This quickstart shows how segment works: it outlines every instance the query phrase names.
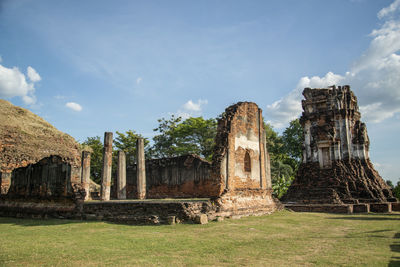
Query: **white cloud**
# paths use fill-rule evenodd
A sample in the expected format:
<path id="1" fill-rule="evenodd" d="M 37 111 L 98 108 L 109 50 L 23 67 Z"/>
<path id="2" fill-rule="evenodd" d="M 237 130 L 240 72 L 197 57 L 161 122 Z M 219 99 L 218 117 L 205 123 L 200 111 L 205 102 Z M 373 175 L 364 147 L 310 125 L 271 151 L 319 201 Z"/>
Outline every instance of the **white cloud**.
<path id="1" fill-rule="evenodd" d="M 27 74 L 29 78 L 32 82 L 37 82 L 41 80 L 41 78 L 39 74 L 37 73 L 35 69 L 30 66 L 28 66 L 27 70 Z"/>
<path id="2" fill-rule="evenodd" d="M 0 97 L 7 98 L 17 97 L 21 97 L 25 104 L 33 104 L 36 102 L 36 98 L 34 94 L 35 89 L 34 86 L 34 80 L 30 83 L 27 81 L 25 76 L 17 67 L 9 68 L 0 65 Z"/>
<path id="3" fill-rule="evenodd" d="M 383 18 L 387 16 L 389 16 L 399 9 L 400 9 L 400 0 L 396 0 L 389 6 L 384 8 L 378 12 L 378 18 L 382 19 Z"/>
<path id="4" fill-rule="evenodd" d="M 183 103 L 182 109 L 179 109 L 176 113 L 176 115 L 181 117 L 184 119 L 195 116 L 201 116 L 203 107 L 204 105 L 208 104 L 208 100 L 199 99 L 197 102 L 193 102 L 192 100 L 187 101 L 184 105 Z"/>
<path id="5" fill-rule="evenodd" d="M 307 87 L 316 88 L 329 86 L 333 84 L 337 84 L 343 81 L 344 77 L 335 74 L 331 72 L 329 72 L 323 77 L 314 76 L 310 78 L 306 76 L 301 78 L 298 83 L 295 89 L 287 95 L 279 100 L 267 106 L 266 113 L 267 117 L 272 119 L 267 121 L 275 127 L 280 128 L 284 127 L 287 123 L 296 118 L 301 114 L 302 110 L 301 102 L 303 89 Z"/>
<path id="6" fill-rule="evenodd" d="M 202 105 L 208 104 L 208 102 L 209 101 L 200 99 L 196 102 L 198 103 L 195 103 L 191 100 L 187 101 L 183 106 L 184 109 L 191 112 L 201 112 L 202 110 Z"/>
<path id="7" fill-rule="evenodd" d="M 315 76 L 311 78 L 307 77 L 302 77 L 294 90 L 284 97 L 270 105 L 267 106 L 266 113 L 266 117 L 270 119 L 269 123 L 278 128 L 282 128 L 291 120 L 299 116 L 302 110 L 301 106 L 302 90 L 306 87 L 317 88 L 330 86 L 335 84 L 340 85 L 348 84 L 356 93 L 364 121 L 371 122 L 380 122 L 393 116 L 400 111 L 400 20 L 393 19 L 393 15 L 400 10 L 400 0 L 396 0 L 388 7 L 382 9 L 378 14 L 378 18 L 389 18 L 379 29 L 373 30 L 370 36 L 373 38 L 368 48 L 344 75 L 340 75 L 329 72 L 323 77 Z"/>
<path id="8" fill-rule="evenodd" d="M 2 56 L 0 54 L 0 64 L 2 61 Z"/>
<path id="9" fill-rule="evenodd" d="M 75 111 L 80 112 L 82 110 L 82 106 L 80 104 L 73 102 L 68 102 L 64 105 L 67 107 Z"/>
<path id="10" fill-rule="evenodd" d="M 136 80 L 136 84 L 138 85 L 143 81 L 142 77 L 138 77 Z"/>

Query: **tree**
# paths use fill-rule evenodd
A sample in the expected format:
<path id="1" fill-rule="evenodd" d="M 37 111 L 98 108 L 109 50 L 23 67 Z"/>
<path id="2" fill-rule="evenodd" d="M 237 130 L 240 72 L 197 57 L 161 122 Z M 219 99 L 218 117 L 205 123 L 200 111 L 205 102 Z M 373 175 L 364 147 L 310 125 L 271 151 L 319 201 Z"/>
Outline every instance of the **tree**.
<path id="1" fill-rule="evenodd" d="M 394 196 L 398 199 L 400 199 L 400 181 L 398 181 L 396 187 L 394 187 L 393 192 Z"/>
<path id="2" fill-rule="evenodd" d="M 91 179 L 95 182 L 99 184 L 101 183 L 102 161 L 103 148 L 103 144 L 99 136 L 94 136 L 96 137 L 88 137 L 87 140 L 81 144 L 90 147 L 92 151 L 91 154 L 91 158 L 90 169 Z"/>
<path id="3" fill-rule="evenodd" d="M 290 125 L 285 130 L 282 135 L 279 135 L 270 124 L 264 124 L 264 128 L 265 128 L 267 148 L 271 159 L 271 178 L 274 192 L 272 193 L 279 198 L 283 196 L 294 179 L 296 173 L 300 162 L 302 153 L 303 131 L 298 119 L 290 122 Z"/>
<path id="4" fill-rule="evenodd" d="M 286 163 L 291 165 L 294 170 L 297 171 L 299 165 L 302 157 L 303 135 L 303 130 L 298 118 L 291 121 L 289 125 L 285 130 L 282 135 L 283 153 L 289 156 L 289 160 L 286 160 Z"/>
<path id="5" fill-rule="evenodd" d="M 114 140 L 114 144 L 117 149 L 117 150 L 121 150 L 125 152 L 126 156 L 126 162 L 127 166 L 135 165 L 136 161 L 136 143 L 138 138 L 143 138 L 143 136 L 139 134 L 132 130 L 129 130 L 124 133 L 122 133 L 118 131 L 116 131 L 116 137 Z M 149 146 L 149 141 L 145 138 L 144 137 L 144 142 L 146 158 L 150 158 L 150 154 L 148 144 Z"/>
<path id="6" fill-rule="evenodd" d="M 153 154 L 159 157 L 169 157 L 187 154 L 197 154 L 209 160 L 212 158 L 214 144 L 214 140 L 216 133 L 217 124 L 215 119 L 208 119 L 206 120 L 202 117 L 192 117 L 182 121 L 182 117 L 176 117 L 172 115 L 169 121 L 163 118 L 157 121 L 161 124 L 153 131 L 161 133 L 153 137 L 154 144 L 152 150 Z"/>

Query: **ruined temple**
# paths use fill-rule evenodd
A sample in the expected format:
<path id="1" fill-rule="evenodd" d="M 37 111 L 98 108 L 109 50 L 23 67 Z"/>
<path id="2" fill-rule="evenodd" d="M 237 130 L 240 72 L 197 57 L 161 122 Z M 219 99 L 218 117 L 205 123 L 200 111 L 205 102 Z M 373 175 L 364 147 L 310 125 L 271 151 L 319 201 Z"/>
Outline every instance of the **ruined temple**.
<path id="1" fill-rule="evenodd" d="M 370 142 L 365 124 L 360 121 L 361 115 L 358 107 L 357 98 L 347 85 L 343 86 L 317 89 L 305 88 L 303 92 L 305 98 L 302 102 L 303 111 L 300 121 L 303 128 L 304 137 L 302 162 L 299 168 L 295 179 L 282 200 L 286 203 L 299 204 L 349 204 L 397 202 L 390 189 L 375 169 L 369 157 L 369 146 Z"/>
<path id="2" fill-rule="evenodd" d="M 270 165 L 263 124 L 262 111 L 254 102 L 240 102 L 227 108 L 218 120 L 218 125 L 212 162 L 207 161 L 196 155 L 187 155 L 176 157 L 144 160 L 144 139 L 138 138 L 136 146 L 136 164 L 127 167 L 124 151 L 118 151 L 116 176 L 112 178 L 112 132 L 105 132 L 104 139 L 102 177 L 100 194 L 92 194 L 90 187 L 90 151 L 82 151 L 81 155 L 77 153 L 78 149 L 72 141 L 68 151 L 62 142 L 70 140 L 68 135 L 63 134 L 50 127 L 48 123 L 31 113 L 22 109 L 18 112 L 26 114 L 47 127 L 31 128 L 34 137 L 31 148 L 28 141 L 20 142 L 2 138 L 10 143 L 6 146 L 2 146 L 3 152 L 11 158 L 3 161 L 1 166 L 10 166 L 14 162 L 18 163 L 6 169 L 10 177 L 7 192 L 0 193 L 0 216 L 22 216 L 109 220 L 127 223 L 157 223 L 189 221 L 197 221 L 201 222 L 222 217 L 262 214 L 270 213 L 281 207 L 278 201 L 273 199 L 271 182 Z M 13 129 L 11 124 L 4 128 L 13 130 L 15 138 L 24 137 L 24 132 L 19 129 Z M 42 143 L 46 130 L 55 133 L 49 138 L 50 142 L 47 146 Z M 86 202 L 93 196 L 102 201 Z M 11 154 L 16 148 L 20 149 L 20 153 Z M 59 142 L 53 143 L 52 136 Z M 113 202 L 112 199 L 125 200 Z M 19 158 L 29 158 L 23 161 Z"/>

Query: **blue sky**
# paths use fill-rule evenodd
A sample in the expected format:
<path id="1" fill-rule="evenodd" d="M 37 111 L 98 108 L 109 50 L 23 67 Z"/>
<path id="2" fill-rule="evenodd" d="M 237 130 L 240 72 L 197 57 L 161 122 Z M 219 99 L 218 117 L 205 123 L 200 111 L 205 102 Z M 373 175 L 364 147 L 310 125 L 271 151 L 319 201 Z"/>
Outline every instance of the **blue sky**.
<path id="1" fill-rule="evenodd" d="M 0 0 L 0 97 L 26 108 L 43 117 L 59 129 L 82 141 L 89 136 L 103 136 L 104 131 L 124 131 L 132 129 L 151 139 L 159 118 L 172 115 L 216 117 L 228 106 L 238 101 L 254 101 L 263 109 L 265 119 L 280 129 L 301 112 L 301 92 L 304 87 L 322 87 L 334 84 L 350 84 L 358 97 L 362 113 L 371 140 L 370 157 L 384 179 L 399 180 L 400 146 L 398 140 L 400 127 L 400 0 L 346 0 L 324 1 L 317 0 L 249 1 L 93 1 Z"/>

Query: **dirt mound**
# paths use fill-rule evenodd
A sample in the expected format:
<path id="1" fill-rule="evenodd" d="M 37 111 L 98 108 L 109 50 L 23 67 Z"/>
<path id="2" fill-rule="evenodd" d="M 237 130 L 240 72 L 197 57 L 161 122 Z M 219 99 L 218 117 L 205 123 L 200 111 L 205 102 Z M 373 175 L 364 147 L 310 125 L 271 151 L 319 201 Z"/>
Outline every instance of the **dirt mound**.
<path id="1" fill-rule="evenodd" d="M 35 163 L 44 158 L 53 155 L 58 155 L 65 161 L 76 167 L 80 166 L 80 144 L 72 137 L 58 130 L 45 120 L 26 109 L 12 105 L 10 102 L 0 99 L 0 171 L 7 173 L 18 167 L 24 167 L 30 164 Z"/>

